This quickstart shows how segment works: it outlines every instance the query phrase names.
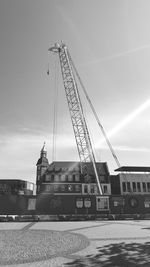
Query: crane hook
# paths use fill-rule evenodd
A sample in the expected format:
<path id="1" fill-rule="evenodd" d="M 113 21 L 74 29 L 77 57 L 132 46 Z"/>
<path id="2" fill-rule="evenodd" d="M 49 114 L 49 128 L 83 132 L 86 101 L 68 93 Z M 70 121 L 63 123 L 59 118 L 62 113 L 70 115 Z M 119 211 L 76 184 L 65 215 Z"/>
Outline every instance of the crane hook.
<path id="1" fill-rule="evenodd" d="M 48 63 L 47 75 L 49 75 L 50 74 L 49 69 L 49 65 Z"/>

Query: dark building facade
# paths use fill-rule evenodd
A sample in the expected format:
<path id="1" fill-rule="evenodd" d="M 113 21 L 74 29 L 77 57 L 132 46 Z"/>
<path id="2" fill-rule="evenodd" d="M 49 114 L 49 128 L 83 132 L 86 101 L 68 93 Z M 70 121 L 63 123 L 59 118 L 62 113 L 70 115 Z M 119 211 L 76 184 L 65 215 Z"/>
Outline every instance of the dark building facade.
<path id="1" fill-rule="evenodd" d="M 37 176 L 36 180 L 37 188 L 37 195 L 40 194 L 77 194 L 79 195 L 98 194 L 98 189 L 95 176 L 93 167 L 91 163 L 89 162 L 86 163 L 86 175 L 85 176 L 81 170 L 82 166 L 80 162 L 66 161 L 60 161 L 62 162 L 55 161 L 49 164 L 46 152 L 43 147 L 41 151 L 40 157 L 37 163 Z M 110 195 L 109 171 L 106 162 L 97 162 L 96 165 L 97 170 L 100 182 L 101 183 L 104 195 Z"/>
<path id="2" fill-rule="evenodd" d="M 7 194 L 15 195 L 33 195 L 35 186 L 36 185 L 32 183 L 24 180 L 16 179 L 0 179 L 0 195 L 9 195 Z"/>
<path id="3" fill-rule="evenodd" d="M 98 212 L 104 211 L 105 212 L 109 212 L 109 205 L 110 185 L 109 178 L 110 174 L 106 162 L 96 162 L 96 166 L 98 174 L 99 180 L 101 184 L 103 192 L 103 196 L 100 196 L 95 175 L 93 167 L 91 163 L 87 162 L 83 166 L 80 162 L 68 161 L 55 161 L 49 164 L 47 157 L 46 151 L 42 148 L 39 159 L 37 162 L 37 174 L 36 178 L 37 192 L 37 213 L 50 214 L 57 214 L 58 216 L 66 214 L 73 214 L 80 215 L 95 214 L 97 209 Z"/>

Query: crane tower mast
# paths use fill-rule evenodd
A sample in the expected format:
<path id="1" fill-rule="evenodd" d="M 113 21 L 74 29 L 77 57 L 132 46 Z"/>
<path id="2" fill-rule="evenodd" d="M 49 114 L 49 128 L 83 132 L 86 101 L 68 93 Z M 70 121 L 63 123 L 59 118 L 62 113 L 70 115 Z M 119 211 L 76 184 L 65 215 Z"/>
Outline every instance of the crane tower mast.
<path id="1" fill-rule="evenodd" d="M 76 81 L 71 60 L 68 49 L 66 45 L 62 43 L 61 45 L 57 43 L 54 46 L 49 49 L 49 51 L 57 53 L 59 56 L 60 63 L 63 81 L 67 100 L 71 118 L 73 128 L 76 142 L 81 165 L 83 169 L 86 164 L 86 162 L 91 162 L 93 166 L 98 186 L 99 192 L 101 195 L 102 193 L 102 188 L 99 179 L 97 171 L 95 158 L 91 142 L 89 133 L 84 114 L 81 102 L 77 84 Z"/>

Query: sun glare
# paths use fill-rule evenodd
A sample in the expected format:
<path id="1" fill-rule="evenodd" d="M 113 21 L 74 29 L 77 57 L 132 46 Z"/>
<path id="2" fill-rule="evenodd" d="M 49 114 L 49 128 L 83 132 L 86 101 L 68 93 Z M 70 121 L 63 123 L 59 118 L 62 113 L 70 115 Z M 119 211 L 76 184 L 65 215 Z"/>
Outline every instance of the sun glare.
<path id="1" fill-rule="evenodd" d="M 134 119 L 140 114 L 144 111 L 149 107 L 150 107 L 150 99 L 149 99 L 146 101 L 131 113 L 120 122 L 111 130 L 107 133 L 108 138 L 109 138 L 116 135 L 126 126 Z M 106 141 L 103 139 L 97 143 L 96 146 L 97 147 L 99 147 Z"/>

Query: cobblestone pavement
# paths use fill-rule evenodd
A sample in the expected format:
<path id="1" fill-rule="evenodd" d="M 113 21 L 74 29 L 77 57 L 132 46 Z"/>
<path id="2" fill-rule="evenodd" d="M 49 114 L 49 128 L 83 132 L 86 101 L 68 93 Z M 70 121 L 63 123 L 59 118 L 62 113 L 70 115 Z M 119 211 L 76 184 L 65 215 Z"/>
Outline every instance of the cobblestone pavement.
<path id="1" fill-rule="evenodd" d="M 25 231 L 36 231 L 37 233 L 43 230 L 46 231 L 59 231 L 64 234 L 76 234 L 80 237 L 85 236 L 89 240 L 89 244 L 86 244 L 86 247 L 75 251 L 68 251 L 66 254 L 60 253 L 48 259 L 34 262 L 14 265 L 14 263 L 11 267 L 66 267 L 70 266 L 73 267 L 84 267 L 88 266 L 97 267 L 127 267 L 142 266 L 146 267 L 150 266 L 150 221 L 146 220 L 142 221 L 102 221 L 68 222 L 40 222 L 32 224 L 33 223 L 0 223 L 0 230 L 14 230 L 21 229 Z M 8 267 L 9 265 L 4 265 Z"/>

